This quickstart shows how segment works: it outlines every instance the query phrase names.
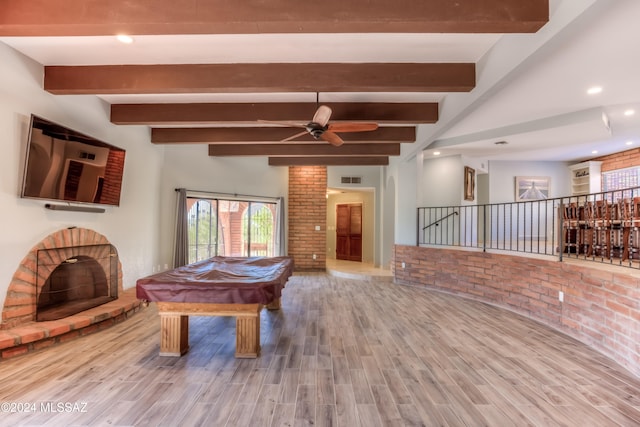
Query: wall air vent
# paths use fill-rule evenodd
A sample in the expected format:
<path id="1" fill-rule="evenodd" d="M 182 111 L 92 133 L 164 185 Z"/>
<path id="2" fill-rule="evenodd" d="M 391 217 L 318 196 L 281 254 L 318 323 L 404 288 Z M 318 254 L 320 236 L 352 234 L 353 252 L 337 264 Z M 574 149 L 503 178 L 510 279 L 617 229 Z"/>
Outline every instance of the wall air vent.
<path id="1" fill-rule="evenodd" d="M 348 177 L 344 176 L 342 177 L 341 178 L 341 183 L 344 184 L 361 184 L 362 182 L 362 178 L 360 177 Z"/>

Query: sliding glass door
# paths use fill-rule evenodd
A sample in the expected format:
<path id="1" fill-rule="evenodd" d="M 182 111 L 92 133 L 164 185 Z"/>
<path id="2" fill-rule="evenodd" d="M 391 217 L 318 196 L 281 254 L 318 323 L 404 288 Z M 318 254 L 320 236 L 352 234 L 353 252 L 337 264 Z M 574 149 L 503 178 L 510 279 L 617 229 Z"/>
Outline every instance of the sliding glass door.
<path id="1" fill-rule="evenodd" d="M 252 256 L 279 256 L 279 240 L 278 235 L 280 210 L 276 201 L 272 202 L 245 200 L 232 200 L 228 199 L 187 196 L 188 263 L 206 259 L 216 255 L 245 257 Z"/>

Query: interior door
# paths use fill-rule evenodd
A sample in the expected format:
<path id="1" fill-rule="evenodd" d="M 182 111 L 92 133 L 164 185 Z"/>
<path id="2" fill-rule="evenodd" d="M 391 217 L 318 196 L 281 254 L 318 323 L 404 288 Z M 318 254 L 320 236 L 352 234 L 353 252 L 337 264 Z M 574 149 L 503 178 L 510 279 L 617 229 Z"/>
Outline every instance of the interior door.
<path id="1" fill-rule="evenodd" d="M 336 207 L 336 259 L 362 262 L 362 204 L 338 204 Z"/>

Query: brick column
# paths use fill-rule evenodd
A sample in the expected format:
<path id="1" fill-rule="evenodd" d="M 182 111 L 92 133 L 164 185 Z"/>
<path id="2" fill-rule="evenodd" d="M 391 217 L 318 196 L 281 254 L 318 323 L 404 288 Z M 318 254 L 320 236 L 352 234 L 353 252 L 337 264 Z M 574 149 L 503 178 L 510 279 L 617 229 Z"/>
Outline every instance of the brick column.
<path id="1" fill-rule="evenodd" d="M 325 166 L 293 166 L 289 168 L 288 215 L 288 253 L 294 260 L 296 271 L 324 271 L 326 260 L 326 218 L 327 202 L 326 198 L 327 178 L 327 170 Z M 312 259 L 315 253 L 316 259 Z M 320 229 L 316 230 L 317 225 Z"/>

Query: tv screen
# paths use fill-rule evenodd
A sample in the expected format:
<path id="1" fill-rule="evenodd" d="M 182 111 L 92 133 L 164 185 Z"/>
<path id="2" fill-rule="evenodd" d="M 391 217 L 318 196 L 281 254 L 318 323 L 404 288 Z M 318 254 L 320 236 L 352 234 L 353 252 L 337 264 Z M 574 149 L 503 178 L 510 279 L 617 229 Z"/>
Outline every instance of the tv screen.
<path id="1" fill-rule="evenodd" d="M 21 196 L 25 198 L 33 198 L 74 202 L 113 205 L 119 205 L 125 156 L 124 150 L 42 118 L 32 115 L 28 140 L 25 170 Z"/>

